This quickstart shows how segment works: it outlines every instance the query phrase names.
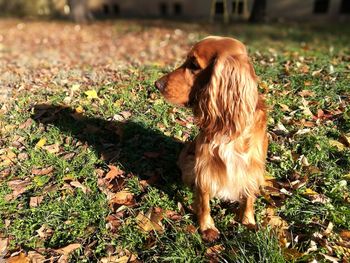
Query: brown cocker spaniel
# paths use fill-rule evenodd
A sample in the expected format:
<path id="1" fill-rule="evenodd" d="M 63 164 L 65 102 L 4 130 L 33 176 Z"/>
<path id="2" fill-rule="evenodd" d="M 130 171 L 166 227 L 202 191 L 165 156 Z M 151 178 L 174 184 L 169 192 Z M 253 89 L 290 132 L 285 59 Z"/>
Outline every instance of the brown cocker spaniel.
<path id="1" fill-rule="evenodd" d="M 241 42 L 232 38 L 210 36 L 195 44 L 188 54 L 185 62 L 178 68 L 156 81 L 155 86 L 169 102 L 184 106 L 190 106 L 193 110 L 195 119 L 200 131 L 194 142 L 186 144 L 179 157 L 178 164 L 182 172 L 182 178 L 185 183 L 193 187 L 195 192 L 195 202 L 194 206 L 198 219 L 203 239 L 213 241 L 219 237 L 219 233 L 210 214 L 210 199 L 215 197 L 240 203 L 240 216 L 243 224 L 255 227 L 254 210 L 254 203 L 260 187 L 264 180 L 265 162 L 268 143 L 266 129 L 266 110 L 263 99 L 258 93 L 257 82 L 257 77 L 248 56 L 246 48 Z"/>

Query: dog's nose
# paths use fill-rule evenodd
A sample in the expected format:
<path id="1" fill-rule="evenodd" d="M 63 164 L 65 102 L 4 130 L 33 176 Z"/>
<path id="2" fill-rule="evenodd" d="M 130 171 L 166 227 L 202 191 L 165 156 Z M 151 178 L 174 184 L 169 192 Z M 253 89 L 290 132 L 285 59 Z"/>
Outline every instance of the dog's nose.
<path id="1" fill-rule="evenodd" d="M 155 82 L 155 86 L 159 91 L 163 91 L 164 89 L 165 84 L 165 80 L 166 79 L 162 78 L 160 79 Z"/>

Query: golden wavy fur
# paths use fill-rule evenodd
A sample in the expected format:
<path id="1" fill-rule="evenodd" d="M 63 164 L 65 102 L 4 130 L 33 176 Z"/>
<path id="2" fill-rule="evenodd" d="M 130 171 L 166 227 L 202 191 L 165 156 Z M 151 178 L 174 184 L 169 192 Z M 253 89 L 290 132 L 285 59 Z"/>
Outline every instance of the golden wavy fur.
<path id="1" fill-rule="evenodd" d="M 231 38 L 217 37 L 208 37 L 197 43 L 190 51 L 185 62 L 177 69 L 161 78 L 156 82 L 156 86 L 168 101 L 180 105 L 192 107 L 197 125 L 200 127 L 200 132 L 195 141 L 186 144 L 179 157 L 178 164 L 181 170 L 184 183 L 194 187 L 196 197 L 194 206 L 197 214 L 201 232 L 204 239 L 211 241 L 219 237 L 219 232 L 211 218 L 209 202 L 211 198 L 216 197 L 226 200 L 236 201 L 240 202 L 242 223 L 251 226 L 255 225 L 254 212 L 254 201 L 264 180 L 265 163 L 267 148 L 266 121 L 266 110 L 263 100 L 258 93 L 256 76 L 245 47 L 240 41 Z"/>

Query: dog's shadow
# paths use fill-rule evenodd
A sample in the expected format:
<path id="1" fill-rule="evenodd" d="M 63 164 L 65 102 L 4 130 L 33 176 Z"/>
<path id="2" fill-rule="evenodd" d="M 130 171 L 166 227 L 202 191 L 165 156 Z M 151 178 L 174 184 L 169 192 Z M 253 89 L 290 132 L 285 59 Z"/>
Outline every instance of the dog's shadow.
<path id="1" fill-rule="evenodd" d="M 42 104 L 34 106 L 32 118 L 46 128 L 51 125 L 55 126 L 65 135 L 70 136 L 83 143 L 88 145 L 107 164 L 113 164 L 120 165 L 125 172 L 137 176 L 141 179 L 147 179 L 155 175 L 159 178 L 155 186 L 170 195 L 174 195 L 174 185 L 180 184 L 180 172 L 176 165 L 177 157 L 183 143 L 165 135 L 158 131 L 145 126 L 141 123 L 129 121 L 120 121 L 108 120 L 98 117 L 92 117 L 79 113 L 75 110 L 65 106 L 55 105 Z"/>

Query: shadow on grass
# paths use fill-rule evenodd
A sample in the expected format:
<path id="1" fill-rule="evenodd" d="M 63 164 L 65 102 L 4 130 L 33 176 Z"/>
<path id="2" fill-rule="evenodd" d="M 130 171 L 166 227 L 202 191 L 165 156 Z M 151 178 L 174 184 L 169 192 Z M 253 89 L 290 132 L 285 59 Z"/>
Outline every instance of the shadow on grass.
<path id="1" fill-rule="evenodd" d="M 161 190 L 172 196 L 174 195 L 174 184 L 180 184 L 180 172 L 176 165 L 177 156 L 182 144 L 182 143 L 157 131 L 143 125 L 143 124 L 130 121 L 110 121 L 97 117 L 86 116 L 66 106 L 42 104 L 34 106 L 34 113 L 31 117 L 37 122 L 43 124 L 45 129 L 51 125 L 55 126 L 63 133 L 76 139 L 90 147 L 100 157 L 108 163 L 121 165 L 125 172 L 130 173 L 137 176 L 141 179 L 146 179 L 155 175 L 160 178 L 155 186 Z"/>

